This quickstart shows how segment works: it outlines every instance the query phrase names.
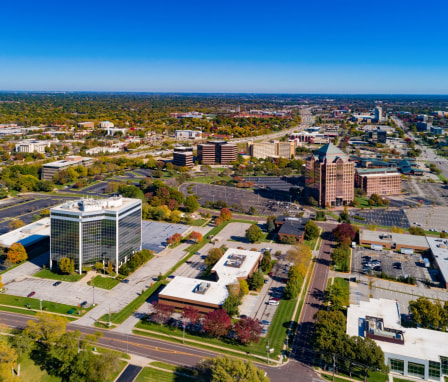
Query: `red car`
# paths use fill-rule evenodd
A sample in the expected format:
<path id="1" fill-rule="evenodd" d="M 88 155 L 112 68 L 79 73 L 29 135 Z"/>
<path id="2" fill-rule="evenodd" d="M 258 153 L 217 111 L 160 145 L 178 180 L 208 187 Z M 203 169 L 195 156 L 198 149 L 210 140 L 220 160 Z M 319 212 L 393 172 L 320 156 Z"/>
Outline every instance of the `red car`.
<path id="1" fill-rule="evenodd" d="M 35 295 L 36 292 L 35 291 L 31 291 L 33 292 L 29 293 L 27 297 L 31 297 Z"/>

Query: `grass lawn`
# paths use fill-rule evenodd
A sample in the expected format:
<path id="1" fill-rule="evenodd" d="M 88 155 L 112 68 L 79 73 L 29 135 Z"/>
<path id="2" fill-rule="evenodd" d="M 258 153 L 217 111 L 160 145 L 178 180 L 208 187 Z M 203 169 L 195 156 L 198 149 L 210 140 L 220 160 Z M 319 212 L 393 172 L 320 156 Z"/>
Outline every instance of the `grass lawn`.
<path id="1" fill-rule="evenodd" d="M 95 323 L 94 321 L 94 326 L 98 328 L 105 329 L 113 329 L 117 327 L 118 326 L 111 324 L 109 327 L 108 323 L 97 321 Z"/>
<path id="2" fill-rule="evenodd" d="M 21 308 L 27 308 L 27 304 L 29 304 L 30 309 L 40 310 L 40 300 L 34 298 L 22 297 L 4 294 L 0 294 L 0 304 Z M 67 314 L 70 309 L 77 311 L 77 307 L 48 301 L 42 301 L 42 307 L 46 312 L 55 313 Z M 82 312 L 85 313 L 86 309 Z"/>
<path id="3" fill-rule="evenodd" d="M 355 197 L 355 201 L 359 204 L 356 206 L 360 208 L 363 207 L 370 207 L 368 200 L 369 200 L 368 198 L 364 197 Z"/>
<path id="4" fill-rule="evenodd" d="M 350 296 L 349 287 L 349 283 L 346 279 L 339 277 L 335 277 L 334 280 L 333 284 L 336 285 L 338 285 L 343 289 L 344 293 L 343 295 L 344 299 L 343 304 L 344 306 L 348 306 L 349 304 L 349 294 Z"/>
<path id="5" fill-rule="evenodd" d="M 229 181 L 233 180 L 233 178 L 229 176 L 223 176 L 216 175 L 212 176 L 205 176 L 195 177 L 189 180 L 187 183 L 201 183 L 208 184 L 212 182 L 219 181 Z M 194 190 L 194 185 L 193 187 L 193 192 Z"/>
<path id="6" fill-rule="evenodd" d="M 198 226 L 196 227 L 202 226 L 210 219 L 195 219 L 197 220 L 193 220 L 190 224 L 192 226 Z"/>
<path id="7" fill-rule="evenodd" d="M 34 310 L 22 309 L 6 306 L 0 306 L 0 311 L 4 311 L 9 312 L 23 314 L 33 316 L 37 315 L 36 314 L 36 312 Z"/>
<path id="8" fill-rule="evenodd" d="M 96 346 L 96 352 L 102 354 L 107 352 L 117 354 L 121 358 L 130 360 L 131 358 L 129 354 L 115 350 L 110 349 Z"/>
<path id="9" fill-rule="evenodd" d="M 85 275 L 84 273 L 80 275 L 81 274 L 71 274 L 73 275 L 62 274 L 56 273 L 48 269 L 43 269 L 32 276 L 37 277 L 50 279 L 57 280 L 70 282 L 74 282 L 78 281 L 84 277 Z"/>
<path id="10" fill-rule="evenodd" d="M 168 371 L 163 371 L 149 367 L 144 367 L 135 380 L 135 382 L 183 382 L 187 381 L 190 382 L 195 379 L 188 377 L 180 376 Z"/>
<path id="11" fill-rule="evenodd" d="M 117 378 L 118 376 L 122 371 L 128 364 L 128 362 L 123 360 L 120 360 L 119 363 L 119 365 L 116 372 L 111 374 L 113 375 L 108 379 L 104 382 L 114 382 Z"/>
<path id="12" fill-rule="evenodd" d="M 167 363 L 156 361 L 154 361 L 149 364 L 152 365 L 152 366 L 168 370 L 173 372 L 176 371 L 185 374 L 189 375 L 193 375 L 197 372 L 191 369 L 186 367 L 182 367 L 174 365 Z"/>
<path id="13" fill-rule="evenodd" d="M 46 371 L 42 369 L 34 363 L 30 358 L 26 357 L 22 357 L 23 359 L 19 366 L 21 366 L 20 373 L 20 380 L 30 382 L 58 382 L 62 381 L 60 377 L 52 376 L 48 375 Z"/>
<path id="14" fill-rule="evenodd" d="M 116 279 L 109 277 L 104 277 L 100 275 L 97 276 L 91 280 L 90 285 L 101 288 L 110 290 L 120 283 L 120 281 Z"/>

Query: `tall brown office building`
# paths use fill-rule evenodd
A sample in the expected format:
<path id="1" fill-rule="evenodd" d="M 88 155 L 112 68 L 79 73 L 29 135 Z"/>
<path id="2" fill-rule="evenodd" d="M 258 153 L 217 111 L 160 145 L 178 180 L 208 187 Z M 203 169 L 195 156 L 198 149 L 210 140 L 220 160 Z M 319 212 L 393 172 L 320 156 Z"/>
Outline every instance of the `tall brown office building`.
<path id="1" fill-rule="evenodd" d="M 189 147 L 175 147 L 173 153 L 173 165 L 184 167 L 193 167 L 193 148 Z"/>
<path id="2" fill-rule="evenodd" d="M 237 160 L 237 146 L 233 144 L 228 143 L 224 141 L 210 141 L 206 144 L 202 144 L 198 145 L 198 159 L 200 163 L 205 165 L 218 164 L 228 164 L 232 162 Z"/>
<path id="3" fill-rule="evenodd" d="M 330 143 L 323 146 L 319 149 L 310 157 L 306 160 L 306 185 L 311 192 L 311 196 L 315 197 L 321 207 L 333 207 L 346 205 L 353 201 L 354 197 L 354 163 L 349 161 L 348 156 L 333 144 Z"/>

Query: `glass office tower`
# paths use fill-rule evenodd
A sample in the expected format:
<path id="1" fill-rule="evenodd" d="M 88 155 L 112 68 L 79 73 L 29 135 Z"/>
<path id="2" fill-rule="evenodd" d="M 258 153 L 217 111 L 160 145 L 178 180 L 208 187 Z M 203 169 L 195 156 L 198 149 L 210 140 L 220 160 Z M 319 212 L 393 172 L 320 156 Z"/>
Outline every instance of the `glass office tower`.
<path id="1" fill-rule="evenodd" d="M 111 261 L 117 273 L 120 265 L 127 261 L 134 252 L 141 249 L 142 236 L 141 223 L 141 200 L 135 199 L 123 198 L 120 196 L 107 199 L 83 199 L 65 203 L 50 210 L 51 223 L 50 252 L 50 268 L 56 267 L 61 258 L 67 257 L 74 260 L 76 270 L 81 273 L 83 266 L 96 264 L 101 261 L 106 267 Z"/>

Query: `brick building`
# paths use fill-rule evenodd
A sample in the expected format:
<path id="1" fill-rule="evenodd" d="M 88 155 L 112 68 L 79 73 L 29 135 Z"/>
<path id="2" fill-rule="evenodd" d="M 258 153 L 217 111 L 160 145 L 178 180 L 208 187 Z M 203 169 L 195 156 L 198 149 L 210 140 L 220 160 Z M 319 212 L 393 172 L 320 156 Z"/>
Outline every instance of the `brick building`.
<path id="1" fill-rule="evenodd" d="M 193 167 L 193 148 L 189 147 L 175 147 L 173 153 L 173 165 L 174 165 L 182 167 Z"/>
<path id="2" fill-rule="evenodd" d="M 306 173 L 305 178 L 306 186 L 312 195 L 318 202 L 320 207 L 333 207 L 347 205 L 354 200 L 354 163 L 349 161 L 349 157 L 332 143 L 328 143 L 319 149 L 310 157 L 306 160 Z"/>
<path id="3" fill-rule="evenodd" d="M 401 194 L 402 187 L 401 182 L 401 175 L 396 168 L 357 168 L 355 172 L 355 187 L 360 188 L 366 192 L 367 197 L 370 197 L 373 193 L 381 196 L 390 195 L 396 195 Z"/>
<path id="4" fill-rule="evenodd" d="M 198 161 L 202 164 L 206 165 L 221 164 L 228 164 L 232 162 L 237 160 L 237 146 L 233 144 L 228 143 L 225 141 L 209 141 L 207 144 L 198 144 Z"/>

